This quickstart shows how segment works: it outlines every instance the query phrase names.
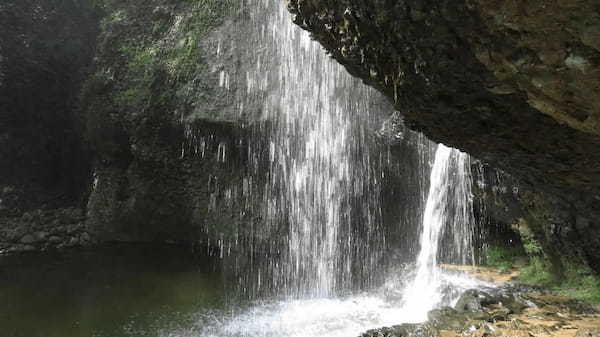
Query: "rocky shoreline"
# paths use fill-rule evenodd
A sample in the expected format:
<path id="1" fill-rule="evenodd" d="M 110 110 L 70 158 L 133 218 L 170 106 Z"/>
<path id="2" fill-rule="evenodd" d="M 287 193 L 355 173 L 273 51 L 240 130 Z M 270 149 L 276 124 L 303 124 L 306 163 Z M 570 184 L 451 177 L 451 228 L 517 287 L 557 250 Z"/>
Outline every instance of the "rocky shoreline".
<path id="1" fill-rule="evenodd" d="M 39 209 L 34 211 L 26 212 L 19 217 L 8 217 L 0 218 L 0 254 L 48 250 L 69 247 L 86 246 L 94 243 L 94 240 L 85 223 L 86 218 L 84 213 L 81 209 L 69 207 L 65 208 L 43 210 Z"/>
<path id="2" fill-rule="evenodd" d="M 494 288 L 466 290 L 453 307 L 447 306 L 430 311 L 426 322 L 417 324 L 404 324 L 366 331 L 359 337 L 490 337 L 494 336 L 501 337 L 600 337 L 600 305 L 587 303 L 554 293 L 548 289 L 509 282 Z M 486 270 L 484 274 L 488 277 L 494 273 Z"/>

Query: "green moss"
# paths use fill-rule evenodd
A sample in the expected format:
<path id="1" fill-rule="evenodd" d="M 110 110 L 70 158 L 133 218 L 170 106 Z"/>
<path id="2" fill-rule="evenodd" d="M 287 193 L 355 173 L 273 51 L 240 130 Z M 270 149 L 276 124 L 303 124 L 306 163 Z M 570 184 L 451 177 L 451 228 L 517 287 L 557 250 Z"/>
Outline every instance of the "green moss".
<path id="1" fill-rule="evenodd" d="M 120 107 L 124 109 L 131 109 L 144 110 L 149 103 L 153 93 L 151 88 L 155 77 L 154 73 L 158 63 L 156 59 L 148 49 L 142 49 L 138 51 L 133 49 L 122 48 L 122 52 L 131 60 L 127 66 L 127 72 L 125 84 L 121 89 L 115 93 L 115 103 Z"/>
<path id="2" fill-rule="evenodd" d="M 519 280 L 524 283 L 533 285 L 548 286 L 552 285 L 554 278 L 549 274 L 548 267 L 542 257 L 532 257 L 528 262 L 528 264 L 522 268 L 519 276 Z"/>
<path id="3" fill-rule="evenodd" d="M 561 284 L 557 290 L 562 293 L 577 299 L 598 303 L 600 303 L 600 277 L 592 272 L 590 268 L 584 266 L 572 264 L 567 266 L 567 280 Z"/>
<path id="4" fill-rule="evenodd" d="M 524 220 L 525 219 L 520 219 L 517 229 L 518 231 L 525 251 L 528 256 L 541 256 L 543 253 L 543 249 L 540 243 L 536 238 L 530 227 L 529 223 Z"/>
<path id="5" fill-rule="evenodd" d="M 532 230 L 530 224 L 535 224 L 535 221 L 521 221 L 519 224 L 519 232 L 523 243 L 523 247 L 528 257 L 527 263 L 521 270 L 519 277 L 520 281 L 527 284 L 550 287 L 555 291 L 583 301 L 600 302 L 600 277 L 593 274 L 589 268 L 572 261 L 577 261 L 573 257 L 557 254 L 554 252 L 545 251 Z M 561 275 L 556 275 L 555 271 L 556 267 L 551 264 L 552 258 L 558 258 L 561 266 L 563 266 Z"/>
<path id="6" fill-rule="evenodd" d="M 486 264 L 504 271 L 516 266 L 520 267 L 519 281 L 526 284 L 548 287 L 559 293 L 581 300 L 600 303 L 600 276 L 594 275 L 591 269 L 573 261 L 577 260 L 563 255 L 559 255 L 561 264 L 564 268 L 564 273 L 559 278 L 553 271 L 554 269 L 549 256 L 535 236 L 531 228 L 531 221 L 527 222 L 520 220 L 518 228 L 523 247 L 519 249 L 496 246 L 489 247 L 486 252 Z"/>
<path id="7" fill-rule="evenodd" d="M 502 272 L 506 272 L 513 268 L 519 261 L 523 259 L 524 255 L 522 250 L 517 248 L 512 248 L 496 246 L 492 246 L 487 248 L 486 253 L 486 265 L 500 269 Z"/>
<path id="8" fill-rule="evenodd" d="M 528 255 L 533 256 L 537 256 L 542 254 L 543 253 L 541 245 L 536 241 L 534 240 L 529 240 L 525 242 L 524 241 L 523 246 L 525 251 Z"/>
<path id="9" fill-rule="evenodd" d="M 174 101 L 177 92 L 175 88 L 192 79 L 204 66 L 200 42 L 210 30 L 220 25 L 233 5 L 233 1 L 213 0 L 187 1 L 177 7 L 159 15 L 146 13 L 151 17 L 137 17 L 138 13 L 126 12 L 116 17 L 126 16 L 116 21 L 131 21 L 134 17 L 143 28 L 142 34 L 121 40 L 123 44 L 119 49 L 125 60 L 122 85 L 123 90 L 118 93 L 117 103 L 126 108 L 136 107 L 140 109 L 146 108 L 151 96 L 160 92 L 164 99 L 167 92 Z M 158 73 L 167 73 L 168 77 L 161 88 L 153 90 L 152 86 L 155 82 Z M 113 14 L 109 19 L 115 21 Z"/>
<path id="10" fill-rule="evenodd" d="M 566 263 L 566 268 L 565 279 L 557 283 L 549 271 L 549 267 L 542 257 L 532 257 L 527 265 L 521 271 L 519 279 L 523 283 L 548 287 L 557 292 L 579 300 L 600 303 L 600 276 L 594 274 L 590 268 L 578 264 Z"/>
<path id="11" fill-rule="evenodd" d="M 180 118 L 179 113 L 187 113 L 195 100 L 213 96 L 212 89 L 206 82 L 208 67 L 204 58 L 205 52 L 200 43 L 210 31 L 222 24 L 227 16 L 234 12 L 237 0 L 191 0 L 181 1 L 159 0 L 104 0 L 101 7 L 104 12 L 95 76 L 91 76 L 84 97 L 103 97 L 102 102 L 88 105 L 88 121 L 98 121 L 108 117 L 122 125 L 131 140 L 142 146 L 154 146 L 152 132 L 156 132 Z M 93 146 L 100 152 L 106 152 L 110 158 L 115 151 L 112 144 L 102 145 L 102 137 L 88 134 L 88 138 L 97 139 Z M 86 132 L 101 135 L 103 128 L 114 128 L 113 123 L 99 123 L 93 122 Z M 111 84 L 109 88 L 97 85 L 98 78 L 109 76 Z"/>

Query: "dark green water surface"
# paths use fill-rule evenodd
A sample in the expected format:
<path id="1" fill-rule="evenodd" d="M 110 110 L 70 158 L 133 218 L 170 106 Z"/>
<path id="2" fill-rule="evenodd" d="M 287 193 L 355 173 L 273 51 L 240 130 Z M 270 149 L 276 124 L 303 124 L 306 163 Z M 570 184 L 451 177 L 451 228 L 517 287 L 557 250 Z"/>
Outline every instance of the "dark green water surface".
<path id="1" fill-rule="evenodd" d="M 204 257 L 185 248 L 130 245 L 114 245 L 109 247 L 51 252 L 13 256 L 0 256 L 0 337 L 67 337 L 108 336 L 112 337 L 129 336 L 162 336 L 167 331 L 186 329 L 196 323 L 195 315 L 223 309 L 225 294 L 224 282 L 218 260 Z"/>

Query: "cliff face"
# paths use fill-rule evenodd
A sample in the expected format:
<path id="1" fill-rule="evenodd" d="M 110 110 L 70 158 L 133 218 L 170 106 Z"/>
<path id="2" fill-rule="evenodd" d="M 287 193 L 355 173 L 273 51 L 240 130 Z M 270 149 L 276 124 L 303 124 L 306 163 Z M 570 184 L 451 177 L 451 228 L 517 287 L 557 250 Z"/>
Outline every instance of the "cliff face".
<path id="1" fill-rule="evenodd" d="M 242 210 L 254 209 L 249 196 L 241 197 L 248 166 L 248 144 L 251 130 L 242 128 L 243 124 L 252 121 L 250 117 L 234 114 L 233 98 L 218 77 L 221 71 L 235 66 L 237 55 L 226 45 L 217 53 L 216 35 L 225 35 L 224 39 L 235 39 L 232 20 L 238 13 L 233 1 L 192 1 L 174 2 L 158 1 L 104 1 L 103 6 L 102 32 L 99 37 L 93 73 L 83 89 L 88 139 L 95 151 L 94 180 L 88 207 L 88 224 L 101 240 L 183 240 L 188 241 L 209 239 L 207 233 L 212 226 L 229 235 L 239 224 L 252 222 L 253 215 Z M 256 181 L 245 181 L 247 191 L 253 191 L 260 183 L 258 175 Z"/>
<path id="2" fill-rule="evenodd" d="M 25 1 L 21 2 L 3 2 L 0 6 L 0 161 L 0 214 L 12 214 L 47 203 L 58 205 L 77 203 L 89 178 L 89 156 L 83 143 L 82 119 L 78 112 L 78 89 L 85 77 L 85 70 L 93 55 L 95 38 L 98 32 L 94 10 L 89 5 L 60 1 L 41 2 Z"/>
<path id="3" fill-rule="evenodd" d="M 432 139 L 461 149 L 514 175 L 525 194 L 520 202 L 527 215 L 537 219 L 540 237 L 563 237 L 566 243 L 579 243 L 580 254 L 596 271 L 600 271 L 600 224 L 597 219 L 600 212 L 600 134 L 598 129 L 600 86 L 600 38 L 599 3 L 592 1 L 561 1 L 550 4 L 544 1 L 513 2 L 509 1 L 365 1 L 359 0 L 325 1 L 291 0 L 288 5 L 297 24 L 306 29 L 351 73 L 382 92 L 392 100 L 411 128 L 422 132 Z"/>
<path id="4" fill-rule="evenodd" d="M 266 161 L 261 152 L 249 156 L 250 138 L 259 149 L 263 138 L 255 134 L 259 129 L 243 127 L 254 121 L 257 109 L 249 104 L 241 114 L 236 106 L 235 94 L 245 91 L 235 71 L 243 61 L 235 47 L 252 43 L 237 35 L 238 6 L 232 1 L 89 1 L 10 1 L 0 5 L 0 161 L 0 251 L 18 251 L 87 244 L 97 241 L 216 241 L 222 237 L 245 232 L 243 225 L 258 221 L 257 207 L 267 170 L 260 165 Z M 233 80 L 221 78 L 225 71 Z M 235 38 L 243 42 L 228 44 Z"/>
<path id="5" fill-rule="evenodd" d="M 84 120 L 79 112 L 79 89 L 86 76 L 88 67 L 94 54 L 94 42 L 98 33 L 97 14 L 89 3 L 60 1 L 7 1 L 0 5 L 0 250 L 11 248 L 22 250 L 34 249 L 38 242 L 53 242 L 57 244 L 66 244 L 88 238 L 88 234 L 84 232 L 81 205 L 85 203 L 90 182 L 91 155 L 84 141 Z M 46 227 L 55 228 L 53 232 L 45 231 Z"/>

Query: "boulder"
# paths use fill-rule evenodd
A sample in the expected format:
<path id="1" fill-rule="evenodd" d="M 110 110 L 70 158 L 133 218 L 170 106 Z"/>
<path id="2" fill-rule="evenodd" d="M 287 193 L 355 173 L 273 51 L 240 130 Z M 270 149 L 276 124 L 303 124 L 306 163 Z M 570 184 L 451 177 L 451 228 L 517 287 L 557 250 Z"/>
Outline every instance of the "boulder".
<path id="1" fill-rule="evenodd" d="M 362 337 L 440 337 L 439 331 L 431 325 L 426 323 L 427 324 L 404 324 L 391 327 L 387 327 L 379 329 L 370 330 L 359 336 Z"/>
<path id="2" fill-rule="evenodd" d="M 32 244 L 36 242 L 37 242 L 37 240 L 35 236 L 31 234 L 27 234 L 21 238 L 20 242 L 24 244 Z"/>

